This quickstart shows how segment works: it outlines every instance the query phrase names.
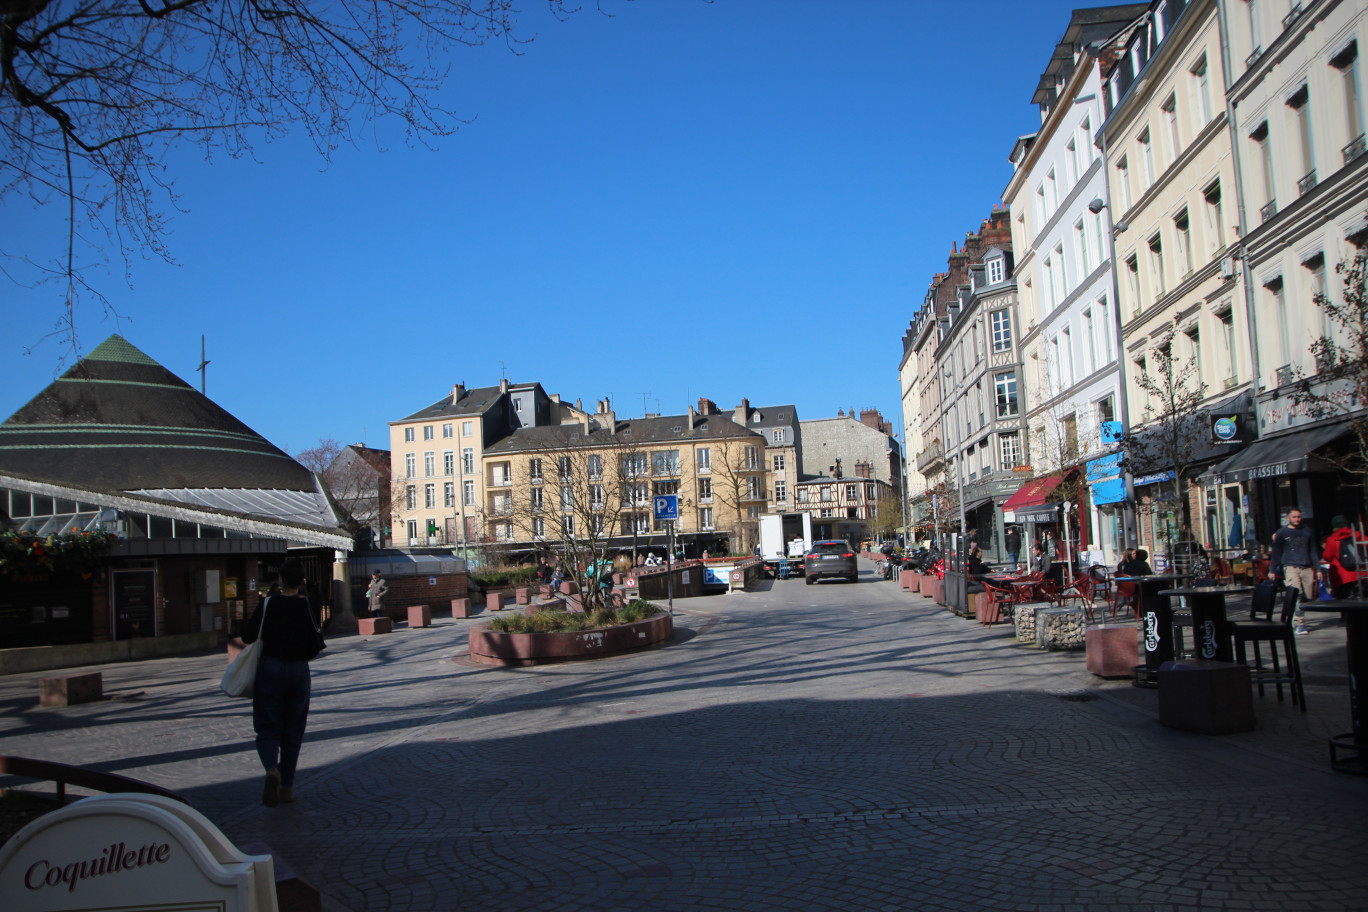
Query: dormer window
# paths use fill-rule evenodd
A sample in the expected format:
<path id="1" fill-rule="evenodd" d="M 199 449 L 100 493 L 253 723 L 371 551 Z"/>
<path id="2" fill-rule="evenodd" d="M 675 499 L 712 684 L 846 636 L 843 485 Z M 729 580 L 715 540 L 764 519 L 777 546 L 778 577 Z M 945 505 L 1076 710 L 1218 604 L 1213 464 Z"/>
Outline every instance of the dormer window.
<path id="1" fill-rule="evenodd" d="M 1002 258 L 994 258 L 987 261 L 986 265 L 987 273 L 987 281 L 990 286 L 1004 281 L 1005 273 L 1005 265 Z"/>

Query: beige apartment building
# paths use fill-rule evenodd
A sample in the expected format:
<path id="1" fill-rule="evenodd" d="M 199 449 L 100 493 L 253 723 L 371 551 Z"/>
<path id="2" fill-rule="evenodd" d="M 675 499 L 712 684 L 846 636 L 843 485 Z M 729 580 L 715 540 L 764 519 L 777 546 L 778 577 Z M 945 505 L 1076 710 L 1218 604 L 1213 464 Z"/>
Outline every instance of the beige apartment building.
<path id="1" fill-rule="evenodd" d="M 1162 555 L 1170 542 L 1187 535 L 1180 529 L 1183 499 L 1195 526 L 1203 514 L 1197 475 L 1241 443 L 1214 444 L 1208 419 L 1217 415 L 1239 418 L 1243 430 L 1251 409 L 1250 317 L 1245 308 L 1240 269 L 1233 254 L 1238 241 L 1236 168 L 1222 95 L 1225 67 L 1217 0 L 1154 4 L 1106 76 L 1108 116 L 1099 136 L 1107 163 L 1121 319 L 1128 427 L 1145 444 L 1127 453 L 1141 547 Z"/>
<path id="2" fill-rule="evenodd" d="M 686 552 L 753 545 L 757 520 L 772 489 L 770 462 L 779 454 L 778 483 L 784 490 L 787 464 L 797 465 L 796 412 L 791 405 L 757 411 L 745 403 L 726 415 L 709 401 L 683 415 L 618 420 L 606 399 L 591 413 L 545 392 L 539 384 L 511 384 L 504 380 L 496 387 L 466 388 L 460 384 L 435 404 L 391 424 L 392 467 L 394 472 L 393 539 L 397 547 L 476 547 L 515 559 L 540 551 L 553 552 L 567 538 L 590 536 L 615 548 L 665 548 L 666 528 L 653 519 L 652 495 L 677 494 L 680 516 L 674 532 Z M 737 423 L 736 417 L 749 418 L 756 431 Z"/>
<path id="3" fill-rule="evenodd" d="M 1361 253 L 1368 238 L 1368 172 L 1361 51 L 1368 39 L 1368 6 L 1359 0 L 1229 0 L 1224 4 L 1231 76 L 1227 99 L 1239 169 L 1247 306 L 1251 323 L 1258 328 L 1244 356 L 1256 381 L 1258 442 L 1212 469 L 1207 478 L 1208 521 L 1220 538 L 1267 543 L 1290 506 L 1301 507 L 1305 521 L 1322 536 L 1334 514 L 1361 515 L 1363 506 L 1353 480 L 1336 470 L 1335 457 L 1343 452 L 1350 423 L 1364 411 L 1349 380 L 1324 380 L 1312 346 L 1322 336 L 1345 342 L 1346 333 L 1316 301 L 1320 294 L 1343 303 L 1344 288 L 1337 267 Z M 1293 395 L 1300 387 L 1334 405 L 1321 412 Z"/>

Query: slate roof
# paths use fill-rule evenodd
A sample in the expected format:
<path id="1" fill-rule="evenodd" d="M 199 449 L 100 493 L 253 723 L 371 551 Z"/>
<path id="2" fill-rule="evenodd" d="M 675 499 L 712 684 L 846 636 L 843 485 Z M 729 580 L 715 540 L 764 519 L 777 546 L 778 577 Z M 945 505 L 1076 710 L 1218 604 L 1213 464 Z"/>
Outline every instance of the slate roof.
<path id="1" fill-rule="evenodd" d="M 632 446 L 654 446 L 671 443 L 698 442 L 727 438 L 756 438 L 763 443 L 763 438 L 726 417 L 696 414 L 693 420 L 692 433 L 688 433 L 689 415 L 664 416 L 616 421 L 617 436 L 605 428 L 597 428 L 591 431 L 586 442 L 582 424 L 570 424 L 519 428 L 484 451 L 487 456 L 511 453 L 545 450 L 573 445 Z"/>
<path id="2" fill-rule="evenodd" d="M 796 406 L 788 404 L 767 407 L 757 406 L 750 407 L 747 422 L 748 427 L 770 428 L 794 426 L 799 424 L 796 413 Z"/>
<path id="3" fill-rule="evenodd" d="M 459 401 L 453 405 L 450 394 L 429 406 L 402 419 L 394 424 L 418 420 L 432 420 L 448 417 L 483 415 L 504 393 L 498 386 L 468 389 Z M 510 385 L 510 389 L 519 388 Z"/>
<path id="4" fill-rule="evenodd" d="M 0 469 L 102 491 L 198 488 L 255 488 L 314 492 L 311 472 L 216 404 L 118 335 L 114 334 L 0 425 Z"/>

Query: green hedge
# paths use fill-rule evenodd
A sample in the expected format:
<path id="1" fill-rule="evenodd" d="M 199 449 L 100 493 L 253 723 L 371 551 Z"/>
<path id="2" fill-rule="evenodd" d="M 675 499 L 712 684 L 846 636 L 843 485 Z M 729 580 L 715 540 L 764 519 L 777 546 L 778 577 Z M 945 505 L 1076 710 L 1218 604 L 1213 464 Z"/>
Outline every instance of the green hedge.
<path id="1" fill-rule="evenodd" d="M 506 588 L 512 586 L 526 585 L 536 581 L 536 566 L 483 572 L 471 574 L 470 578 L 483 590 Z"/>

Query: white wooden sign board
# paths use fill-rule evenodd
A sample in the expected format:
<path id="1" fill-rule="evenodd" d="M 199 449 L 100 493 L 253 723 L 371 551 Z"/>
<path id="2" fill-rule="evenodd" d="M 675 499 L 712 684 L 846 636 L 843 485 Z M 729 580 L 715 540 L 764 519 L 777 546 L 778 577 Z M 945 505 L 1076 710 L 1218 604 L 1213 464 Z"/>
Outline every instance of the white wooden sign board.
<path id="1" fill-rule="evenodd" d="M 127 912 L 152 908 L 182 912 L 277 912 L 272 858 L 242 854 L 206 817 L 181 802 L 158 796 L 138 794 L 110 794 L 87 798 L 42 816 L 22 829 L 0 849 L 0 892 L 6 912 Z"/>

